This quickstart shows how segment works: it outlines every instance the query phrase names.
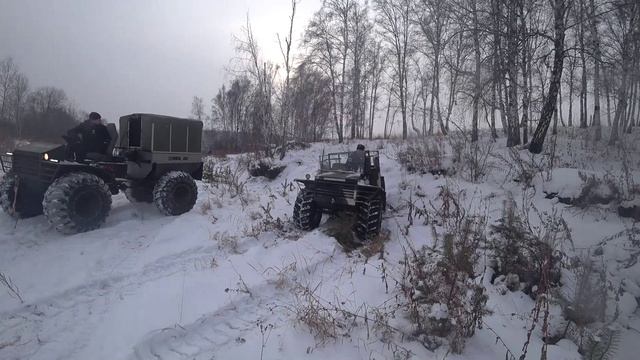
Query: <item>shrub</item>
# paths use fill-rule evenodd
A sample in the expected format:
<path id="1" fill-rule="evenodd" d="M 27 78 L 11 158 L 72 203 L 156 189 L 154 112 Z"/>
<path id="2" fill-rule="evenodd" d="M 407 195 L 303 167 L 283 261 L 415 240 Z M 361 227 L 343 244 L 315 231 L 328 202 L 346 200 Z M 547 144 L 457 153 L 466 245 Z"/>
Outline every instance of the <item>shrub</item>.
<path id="1" fill-rule="evenodd" d="M 447 174 L 449 168 L 445 163 L 445 153 L 443 144 L 428 139 L 407 144 L 406 147 L 397 152 L 397 160 L 410 172 L 417 172 L 423 174 L 430 173 L 434 175 L 439 174 Z"/>
<path id="2" fill-rule="evenodd" d="M 240 248 L 240 240 L 236 235 L 232 235 L 225 231 L 217 232 L 210 235 L 210 239 L 216 243 L 219 250 L 223 250 L 227 251 L 232 254 L 240 254 L 244 252 L 244 250 Z"/>
<path id="3" fill-rule="evenodd" d="M 453 232 L 448 232 L 444 237 L 442 250 L 437 252 L 424 248 L 417 250 L 412 249 L 411 254 L 405 256 L 405 271 L 401 288 L 406 300 L 405 306 L 408 310 L 409 318 L 416 327 L 415 336 L 428 348 L 432 350 L 438 347 L 446 340 L 452 353 L 461 353 L 465 345 L 465 339 L 474 335 L 476 327 L 482 327 L 482 318 L 487 312 L 485 306 L 488 298 L 485 292 L 485 288 L 476 282 L 475 267 L 479 259 L 478 248 L 484 240 L 485 221 L 480 218 L 465 218 Z"/>
<path id="4" fill-rule="evenodd" d="M 518 280 L 524 283 L 523 291 L 528 294 L 535 295 L 533 290 L 540 284 L 544 266 L 550 266 L 550 285 L 558 286 L 560 279 L 560 263 L 562 256 L 554 250 L 554 239 L 547 238 L 552 231 L 555 235 L 566 228 L 566 223 L 562 221 L 553 222 L 553 219 L 548 219 L 544 233 L 536 234 L 530 225 L 527 213 L 518 213 L 514 199 L 509 199 L 505 202 L 502 217 L 498 219 L 496 223 L 490 226 L 490 239 L 488 245 L 492 253 L 491 266 L 494 271 L 494 283 L 499 276 L 510 277 L 517 276 Z M 545 264 L 551 258 L 551 264 Z M 513 287 L 513 291 L 520 289 Z"/>
<path id="5" fill-rule="evenodd" d="M 594 263 L 590 258 L 577 259 L 572 267 L 572 271 L 575 276 L 575 285 L 573 293 L 568 296 L 561 299 L 566 319 L 573 322 L 580 328 L 595 322 L 604 320 L 606 307 L 607 291 L 606 277 L 604 269 L 596 269 Z"/>
<path id="6" fill-rule="evenodd" d="M 583 183 L 582 185 L 582 189 L 578 198 L 572 200 L 572 204 L 584 208 L 596 204 L 608 204 L 612 202 L 619 202 L 621 198 L 621 192 L 617 184 L 611 179 L 609 177 L 599 178 L 594 175 L 590 175 L 579 173 L 579 175 Z"/>
<path id="7" fill-rule="evenodd" d="M 488 170 L 489 158 L 493 150 L 494 142 L 484 142 L 480 141 L 472 142 L 466 137 L 464 133 L 454 133 L 447 137 L 452 150 L 453 156 L 453 162 L 456 167 L 456 173 L 460 174 L 467 180 L 473 182 L 478 182 L 487 175 Z"/>
<path id="8" fill-rule="evenodd" d="M 286 165 L 278 165 L 273 163 L 273 161 L 267 158 L 256 160 L 250 161 L 248 165 L 248 169 L 251 176 L 256 177 L 264 177 L 270 180 L 277 178 L 282 171 L 286 168 Z"/>
<path id="9" fill-rule="evenodd" d="M 207 161 L 205 164 L 203 171 L 203 181 L 210 183 L 216 188 L 222 188 L 231 193 L 231 198 L 243 194 L 245 190 L 246 180 L 243 180 L 243 174 L 242 167 L 238 162 L 233 166 L 230 164 L 217 164 Z"/>
<path id="10" fill-rule="evenodd" d="M 278 147 L 276 150 L 276 155 L 277 155 L 281 158 L 283 158 L 286 151 L 304 150 L 309 149 L 311 145 L 309 143 L 298 141 L 290 141 L 288 142 L 287 142 L 285 151 L 283 151 L 283 146 Z"/>

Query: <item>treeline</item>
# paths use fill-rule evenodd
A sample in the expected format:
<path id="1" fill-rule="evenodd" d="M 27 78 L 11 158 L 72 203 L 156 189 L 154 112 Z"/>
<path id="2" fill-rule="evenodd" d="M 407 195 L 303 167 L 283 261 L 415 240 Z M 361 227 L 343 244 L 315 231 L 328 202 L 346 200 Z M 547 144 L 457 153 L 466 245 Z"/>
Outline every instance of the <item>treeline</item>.
<path id="1" fill-rule="evenodd" d="M 401 134 L 403 138 L 464 130 L 472 141 L 478 140 L 478 128 L 489 128 L 494 137 L 506 136 L 508 146 L 528 144 L 531 151 L 540 152 L 548 131 L 555 132 L 559 126 L 578 126 L 590 129 L 595 140 L 602 139 L 601 125 L 610 125 L 609 142 L 614 144 L 622 133 L 639 125 L 640 2 L 636 0 L 389 0 L 325 0 L 305 28 L 302 43 L 292 44 L 292 31 L 283 37 L 278 36 L 283 59 L 275 63 L 263 59 L 248 20 L 237 40 L 237 58 L 230 83 L 222 87 L 206 106 L 203 98 L 194 98 L 192 116 L 211 121 L 214 127 L 230 132 L 250 134 L 255 143 L 273 143 L 292 139 L 310 141 L 331 135 L 341 141 L 346 137 L 357 138 Z M 291 24 L 295 22 L 296 1 L 292 1 Z"/>
<path id="2" fill-rule="evenodd" d="M 77 110 L 70 102 L 63 90 L 53 87 L 42 87 L 32 90 L 29 85 L 29 81 L 26 75 L 21 72 L 18 66 L 14 62 L 11 57 L 0 60 L 0 135 L 0 142 L 5 142 L 10 139 L 19 139 L 53 141 L 61 141 L 60 135 L 67 129 L 72 127 L 79 122 L 85 114 Z"/>

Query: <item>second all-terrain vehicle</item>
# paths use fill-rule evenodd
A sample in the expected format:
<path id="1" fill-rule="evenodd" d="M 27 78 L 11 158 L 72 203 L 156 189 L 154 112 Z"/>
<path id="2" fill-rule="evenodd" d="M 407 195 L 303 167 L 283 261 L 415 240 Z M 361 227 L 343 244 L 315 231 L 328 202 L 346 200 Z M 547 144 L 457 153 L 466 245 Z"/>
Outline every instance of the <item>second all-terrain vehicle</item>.
<path id="1" fill-rule="evenodd" d="M 359 241 L 365 242 L 372 240 L 377 237 L 381 229 L 382 217 L 386 207 L 385 179 L 380 173 L 379 152 L 375 151 L 356 150 L 351 152 L 332 153 L 320 156 L 320 170 L 313 180 L 309 174 L 305 179 L 296 179 L 301 185 L 293 210 L 293 220 L 295 225 L 302 230 L 311 230 L 319 226 L 323 213 L 351 212 L 355 215 L 352 227 Z"/>
<path id="2" fill-rule="evenodd" d="M 111 140 L 104 154 L 90 153 L 80 159 L 74 151 L 73 140 L 65 136 L 66 144 L 33 143 L 17 147 L 14 151 L 0 157 L 0 162 L 4 175 L 0 182 L 0 208 L 12 216 L 24 218 L 44 214 L 48 221 L 61 233 L 72 234 L 97 229 L 103 224 L 110 211 L 112 201 L 111 196 L 123 190 L 130 201 L 154 203 L 164 215 L 178 215 L 190 211 L 196 202 L 198 193 L 195 181 L 202 179 L 202 161 L 201 148 L 203 124 L 199 121 L 152 114 L 132 114 L 119 118 L 120 137 L 113 123 L 106 126 Z"/>

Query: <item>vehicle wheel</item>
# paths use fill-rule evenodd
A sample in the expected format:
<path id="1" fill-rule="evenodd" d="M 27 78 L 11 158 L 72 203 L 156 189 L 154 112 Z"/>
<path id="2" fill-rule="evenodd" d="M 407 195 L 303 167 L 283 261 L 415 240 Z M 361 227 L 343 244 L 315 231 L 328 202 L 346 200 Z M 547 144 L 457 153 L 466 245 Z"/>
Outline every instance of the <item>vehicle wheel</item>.
<path id="1" fill-rule="evenodd" d="M 304 189 L 299 192 L 294 206 L 293 215 L 293 222 L 299 229 L 308 231 L 316 228 L 319 226 L 322 216 L 322 212 L 318 210 L 313 200 L 313 193 Z"/>
<path id="2" fill-rule="evenodd" d="M 383 213 L 386 212 L 386 188 L 385 181 L 384 177 L 381 177 L 381 185 L 382 189 L 384 192 L 382 196 L 382 211 Z"/>
<path id="3" fill-rule="evenodd" d="M 0 180 L 0 206 L 4 212 L 8 214 L 13 217 L 18 217 L 18 208 L 14 212 L 15 192 L 18 178 L 12 173 L 7 173 Z"/>
<path id="4" fill-rule="evenodd" d="M 361 197 L 356 202 L 357 209 L 356 212 L 356 222 L 354 225 L 354 230 L 359 240 L 364 241 L 362 242 L 373 240 L 380 233 L 382 220 L 383 206 L 384 202 L 379 195 L 369 199 Z"/>
<path id="5" fill-rule="evenodd" d="M 28 193 L 19 189 L 19 180 L 18 176 L 12 173 L 7 173 L 0 180 L 0 208 L 9 215 L 15 218 L 28 218 L 42 214 L 42 193 Z M 15 201 L 16 188 L 18 191 L 18 199 Z"/>
<path id="6" fill-rule="evenodd" d="M 131 184 L 131 187 L 127 187 L 124 192 L 126 197 L 129 201 L 133 203 L 140 202 L 149 203 L 153 203 L 154 199 L 154 195 L 153 191 L 155 189 L 151 186 L 148 186 L 136 184 Z"/>
<path id="7" fill-rule="evenodd" d="M 191 210 L 195 204 L 198 192 L 196 184 L 193 178 L 187 173 L 180 171 L 172 171 L 162 176 L 155 185 L 153 192 L 153 196 L 154 202 L 158 208 L 163 214 L 172 216 L 182 214 Z"/>
<path id="8" fill-rule="evenodd" d="M 59 232 L 66 234 L 74 234 L 93 230 L 99 228 L 104 222 L 109 213 L 111 206 L 111 194 L 107 185 L 97 176 L 89 173 L 75 172 L 63 176 L 55 180 L 49 187 L 44 195 L 43 206 L 45 217 Z"/>

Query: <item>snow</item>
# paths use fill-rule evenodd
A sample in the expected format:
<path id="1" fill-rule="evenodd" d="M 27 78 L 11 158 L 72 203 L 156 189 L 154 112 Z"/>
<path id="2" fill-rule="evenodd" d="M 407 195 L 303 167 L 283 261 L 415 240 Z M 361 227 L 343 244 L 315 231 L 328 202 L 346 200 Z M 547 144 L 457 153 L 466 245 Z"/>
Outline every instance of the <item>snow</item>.
<path id="1" fill-rule="evenodd" d="M 503 202 L 511 196 L 519 202 L 522 192 L 520 183 L 488 180 L 474 185 L 459 178 L 407 173 L 396 161 L 396 150 L 403 145 L 377 141 L 364 143 L 368 148 L 380 150 L 389 207 L 382 225 L 389 234 L 381 257 L 377 254 L 367 258 L 361 251 L 345 251 L 326 231 L 334 220 L 325 215 L 319 229 L 306 233 L 292 229 L 289 222 L 298 187 L 286 185 L 294 179 L 316 173 L 318 153 L 353 150 L 355 144 L 316 143 L 306 150 L 290 150 L 281 164 L 288 165 L 274 181 L 251 177 L 243 170 L 239 180 L 246 183 L 244 194 L 199 182 L 199 199 L 192 212 L 176 217 L 163 217 L 151 204 L 130 204 L 122 194 L 115 196 L 111 213 L 102 229 L 67 237 L 56 233 L 42 217 L 17 221 L 0 213 L 0 270 L 19 288 L 24 304 L 0 287 L 0 359 L 371 359 L 400 358 L 407 350 L 413 359 L 504 359 L 507 348 L 518 357 L 525 341 L 535 301 L 521 291 L 504 291 L 504 284 L 491 284 L 490 270 L 482 278 L 489 297 L 483 328 L 476 331 L 461 355 L 447 354 L 446 346 L 430 352 L 417 341 L 395 337 L 392 342 L 362 322 L 323 342 L 313 335 L 309 327 L 297 320 L 301 288 L 311 289 L 318 300 L 358 314 L 373 308 L 390 309 L 398 295 L 396 287 L 406 244 L 434 246 L 431 225 L 416 217 L 413 226 L 407 227 L 408 201 L 419 207 L 430 205 L 444 184 L 464 192 L 466 210 L 485 208 L 492 221 L 501 215 Z M 638 305 L 640 265 L 627 266 L 632 246 L 627 237 L 608 238 L 632 226 L 632 220 L 622 219 L 608 209 L 578 211 L 545 198 L 543 191 L 536 191 L 530 204 L 541 212 L 559 211 L 571 229 L 573 244 L 565 249 L 575 255 L 603 247 L 602 262 L 607 268 L 611 287 L 625 289 L 615 304 L 627 320 L 618 323 L 622 332 L 617 359 L 632 359 L 638 339 Z M 601 170 L 563 167 L 554 169 L 550 181 L 540 178 L 535 186 L 567 196 L 579 194 L 579 172 L 601 174 Z M 548 359 L 581 359 L 576 344 L 565 338 L 548 347 Z M 527 359 L 539 359 L 543 336 L 538 326 L 531 339 Z M 387 321 L 398 329 L 412 329 L 409 320 L 399 313 Z M 236 166 L 243 156 L 232 156 L 214 161 L 217 167 Z M 441 303 L 430 308 L 434 318 L 447 317 L 447 306 Z M 552 325 L 561 326 L 563 318 L 558 306 L 551 306 Z M 285 225 L 280 229 L 271 225 L 277 218 Z M 578 163 L 574 157 L 562 161 Z"/>
<path id="2" fill-rule="evenodd" d="M 551 180 L 544 183 L 543 188 L 545 193 L 550 194 L 554 193 L 566 198 L 575 199 L 579 197 L 581 193 L 583 185 L 583 181 L 582 178 L 588 176 L 594 176 L 596 173 L 592 171 L 588 171 L 571 168 L 556 168 L 551 171 Z"/>

